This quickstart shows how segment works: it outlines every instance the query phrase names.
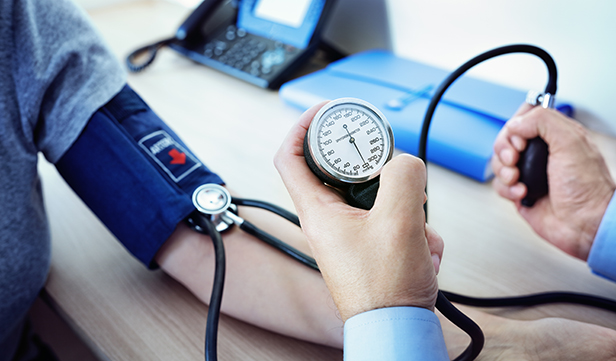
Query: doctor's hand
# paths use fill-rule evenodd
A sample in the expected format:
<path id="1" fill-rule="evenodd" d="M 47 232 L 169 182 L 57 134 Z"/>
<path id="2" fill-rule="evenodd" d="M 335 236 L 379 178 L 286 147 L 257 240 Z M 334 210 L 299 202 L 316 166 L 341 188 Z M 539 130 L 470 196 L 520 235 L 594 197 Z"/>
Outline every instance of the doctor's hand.
<path id="1" fill-rule="evenodd" d="M 378 195 L 373 208 L 369 211 L 349 206 L 338 192 L 322 183 L 309 169 L 303 155 L 303 140 L 311 120 L 324 102 L 305 112 L 290 132 L 275 157 L 275 164 L 295 204 L 302 227 L 327 285 L 337 306 L 343 321 L 357 314 L 378 308 L 400 306 L 412 306 L 434 310 L 438 289 L 436 276 L 443 250 L 443 240 L 426 224 L 422 206 L 426 199 L 424 191 L 426 180 L 425 165 L 417 158 L 407 155 L 398 156 L 389 162 L 382 171 Z"/>
<path id="2" fill-rule="evenodd" d="M 506 123 L 495 141 L 492 165 L 495 174 L 494 187 L 500 195 L 514 202 L 520 214 L 541 237 L 571 255 L 586 260 L 603 216 L 616 187 L 603 158 L 596 147 L 591 141 L 585 128 L 573 120 L 554 110 L 524 104 L 516 115 Z M 519 182 L 519 171 L 516 166 L 521 152 L 525 149 L 528 140 L 539 136 L 548 144 L 549 154 L 547 172 L 548 176 L 549 194 L 536 202 L 532 208 L 523 207 L 520 202 L 525 197 L 527 190 L 524 184 Z"/>

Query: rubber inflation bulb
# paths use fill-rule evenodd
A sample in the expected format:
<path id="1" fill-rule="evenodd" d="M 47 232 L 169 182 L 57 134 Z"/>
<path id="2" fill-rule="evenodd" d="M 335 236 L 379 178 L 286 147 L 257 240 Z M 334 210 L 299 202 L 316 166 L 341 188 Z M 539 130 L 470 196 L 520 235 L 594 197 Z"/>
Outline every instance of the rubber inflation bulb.
<path id="1" fill-rule="evenodd" d="M 520 172 L 520 181 L 527 186 L 527 195 L 522 199 L 521 204 L 526 207 L 532 207 L 537 200 L 548 194 L 547 162 L 548 158 L 548 147 L 544 140 L 539 137 L 529 140 L 526 149 L 521 153 L 517 166 Z"/>
<path id="2" fill-rule="evenodd" d="M 345 195 L 345 199 L 347 200 L 348 204 L 354 207 L 363 209 L 368 210 L 372 208 L 374 204 L 377 194 L 379 186 L 379 177 L 365 183 L 357 184 L 350 186 Z"/>

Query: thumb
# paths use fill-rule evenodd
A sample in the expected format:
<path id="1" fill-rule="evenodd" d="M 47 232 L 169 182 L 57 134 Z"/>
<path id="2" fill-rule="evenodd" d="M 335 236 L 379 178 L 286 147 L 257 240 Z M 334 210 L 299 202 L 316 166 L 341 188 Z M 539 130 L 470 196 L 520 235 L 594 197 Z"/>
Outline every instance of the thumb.
<path id="1" fill-rule="evenodd" d="M 531 110 L 535 108 L 536 107 L 526 102 L 523 102 L 512 117 L 513 118 L 514 117 L 523 115 L 527 113 Z"/>
<path id="2" fill-rule="evenodd" d="M 392 215 L 409 214 L 410 218 L 409 220 L 413 226 L 423 227 L 425 218 L 422 206 L 425 201 L 426 172 L 424 163 L 420 159 L 408 154 L 403 154 L 394 158 L 383 168 L 380 178 L 380 184 L 374 207 L 372 212 L 376 215 L 379 213 L 387 213 L 383 216 Z"/>
<path id="3" fill-rule="evenodd" d="M 513 117 L 505 125 L 510 135 L 517 135 L 525 139 L 531 139 L 536 137 L 540 137 L 550 146 L 561 143 L 569 143 L 576 134 L 571 132 L 571 126 L 576 127 L 580 126 L 557 111 L 552 109 L 547 109 L 540 107 L 536 107 L 531 110 L 521 115 Z"/>

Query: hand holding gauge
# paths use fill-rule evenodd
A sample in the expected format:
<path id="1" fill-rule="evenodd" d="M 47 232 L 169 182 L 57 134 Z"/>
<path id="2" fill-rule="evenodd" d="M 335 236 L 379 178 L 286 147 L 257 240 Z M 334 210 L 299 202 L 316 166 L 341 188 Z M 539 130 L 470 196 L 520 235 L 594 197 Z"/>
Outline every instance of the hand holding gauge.
<path id="1" fill-rule="evenodd" d="M 436 274 L 443 248 L 443 241 L 437 233 L 426 225 L 422 205 L 425 200 L 425 169 L 422 161 L 410 155 L 402 155 L 392 159 L 393 144 L 392 133 L 384 118 L 368 104 L 354 99 L 343 99 L 328 103 L 316 105 L 301 116 L 299 122 L 292 128 L 277 154 L 274 162 L 296 207 L 303 231 L 343 320 L 367 311 L 385 307 L 406 306 L 433 310 L 437 296 Z M 350 206 L 348 201 L 341 197 L 341 193 L 348 194 L 349 188 L 366 186 L 375 183 L 378 187 L 378 198 L 369 212 Z M 308 166 L 306 158 L 317 171 L 317 178 Z M 338 187 L 339 193 L 324 183 Z M 425 312 L 435 318 L 433 312 Z"/>
<path id="2" fill-rule="evenodd" d="M 409 202 L 410 191 L 394 202 L 397 207 L 401 207 L 398 222 L 389 218 L 381 219 L 383 207 L 370 213 L 367 219 L 360 219 L 358 223 L 374 225 L 354 235 L 352 244 L 344 244 L 345 235 L 320 234 L 310 241 L 317 262 L 330 263 L 329 270 L 345 269 L 342 273 L 378 275 L 384 268 L 388 276 L 375 283 L 391 291 L 401 285 L 391 281 L 391 269 L 396 275 L 411 276 L 403 284 L 420 286 L 411 294 L 429 296 L 418 298 L 424 300 L 422 307 L 433 309 L 435 303 L 442 314 L 471 336 L 470 346 L 456 360 L 473 360 L 483 347 L 483 335 L 480 328 L 470 319 L 453 306 L 437 288 L 435 276 L 438 271 L 443 249 L 443 241 L 425 222 L 425 214 L 421 207 L 417 208 L 417 199 Z M 372 105 L 362 100 L 351 98 L 341 98 L 324 105 L 314 117 L 304 138 L 304 156 L 310 169 L 323 182 L 343 191 L 348 205 L 369 210 L 373 207 L 379 187 L 379 177 L 384 166 L 392 157 L 394 145 L 393 132 L 384 115 Z M 424 196 L 426 170 L 417 168 L 418 159 L 405 158 L 397 164 L 398 172 L 404 167 L 408 171 L 406 181 L 398 178 L 412 190 L 419 190 Z M 406 246 L 401 248 L 396 240 L 380 238 L 393 229 L 402 233 Z M 337 283 L 324 272 L 324 276 L 334 298 L 338 289 L 345 289 L 344 282 Z M 390 201 L 400 185 L 383 185 L 384 197 Z M 379 239 L 379 250 L 362 243 L 362 233 L 371 240 Z M 408 270 L 408 266 L 414 263 L 433 266 L 434 270 Z M 351 264 L 345 264 L 345 257 L 336 257 L 337 253 L 345 254 L 341 249 L 349 251 Z M 328 243 L 336 244 L 333 251 L 318 257 L 319 250 L 329 249 Z M 343 215 L 342 220 L 333 217 L 338 228 L 346 229 Z M 383 259 L 392 260 L 401 263 L 384 265 L 378 262 Z M 320 228 L 332 220 L 327 217 L 318 221 Z M 369 299 L 377 293 L 374 289 L 365 297 L 357 296 L 358 299 Z M 416 305 L 416 301 L 397 303 L 404 306 Z M 361 257 L 361 250 L 369 250 L 370 256 Z M 352 271 L 358 263 L 367 269 Z M 347 305 L 338 299 L 337 306 L 341 302 L 353 310 L 354 302 Z M 387 227 L 388 231 L 378 230 L 373 234 L 380 227 Z M 411 252 L 405 255 L 397 252 Z M 306 232 L 314 235 L 314 230 Z M 368 283 L 375 284 L 372 278 Z M 387 300 L 390 306 L 395 304 Z M 358 225 L 353 229 L 363 228 Z M 376 259 L 370 259 L 376 254 Z"/>
<path id="3" fill-rule="evenodd" d="M 375 107 L 369 103 L 359 99 L 351 98 L 341 98 L 330 102 L 323 106 L 313 119 L 304 139 L 304 154 L 307 164 L 320 180 L 327 184 L 345 191 L 347 199 L 350 205 L 366 209 L 372 208 L 378 187 L 378 177 L 382 168 L 392 157 L 394 145 L 393 132 L 384 115 Z"/>

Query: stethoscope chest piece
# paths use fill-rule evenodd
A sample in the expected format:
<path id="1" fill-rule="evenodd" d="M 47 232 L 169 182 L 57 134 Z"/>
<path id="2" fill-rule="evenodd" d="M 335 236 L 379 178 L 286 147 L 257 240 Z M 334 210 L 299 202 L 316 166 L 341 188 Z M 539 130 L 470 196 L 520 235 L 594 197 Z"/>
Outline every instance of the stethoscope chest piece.
<path id="1" fill-rule="evenodd" d="M 231 197 L 228 191 L 223 187 L 217 184 L 204 184 L 197 188 L 193 193 L 192 200 L 195 207 L 202 213 L 210 215 L 216 215 L 225 212 L 231 204 Z"/>
<path id="2" fill-rule="evenodd" d="M 225 217 L 225 215 L 231 213 L 235 214 L 237 211 L 237 207 L 230 202 L 232 202 L 232 198 L 230 194 L 225 188 L 217 184 L 212 183 L 199 186 L 193 193 L 192 200 L 194 207 L 201 213 L 209 216 L 215 227 L 218 232 L 222 232 L 228 229 L 233 224 L 233 220 Z M 191 219 L 189 219 L 189 223 L 193 223 Z M 231 208 L 231 212 L 227 211 Z"/>

